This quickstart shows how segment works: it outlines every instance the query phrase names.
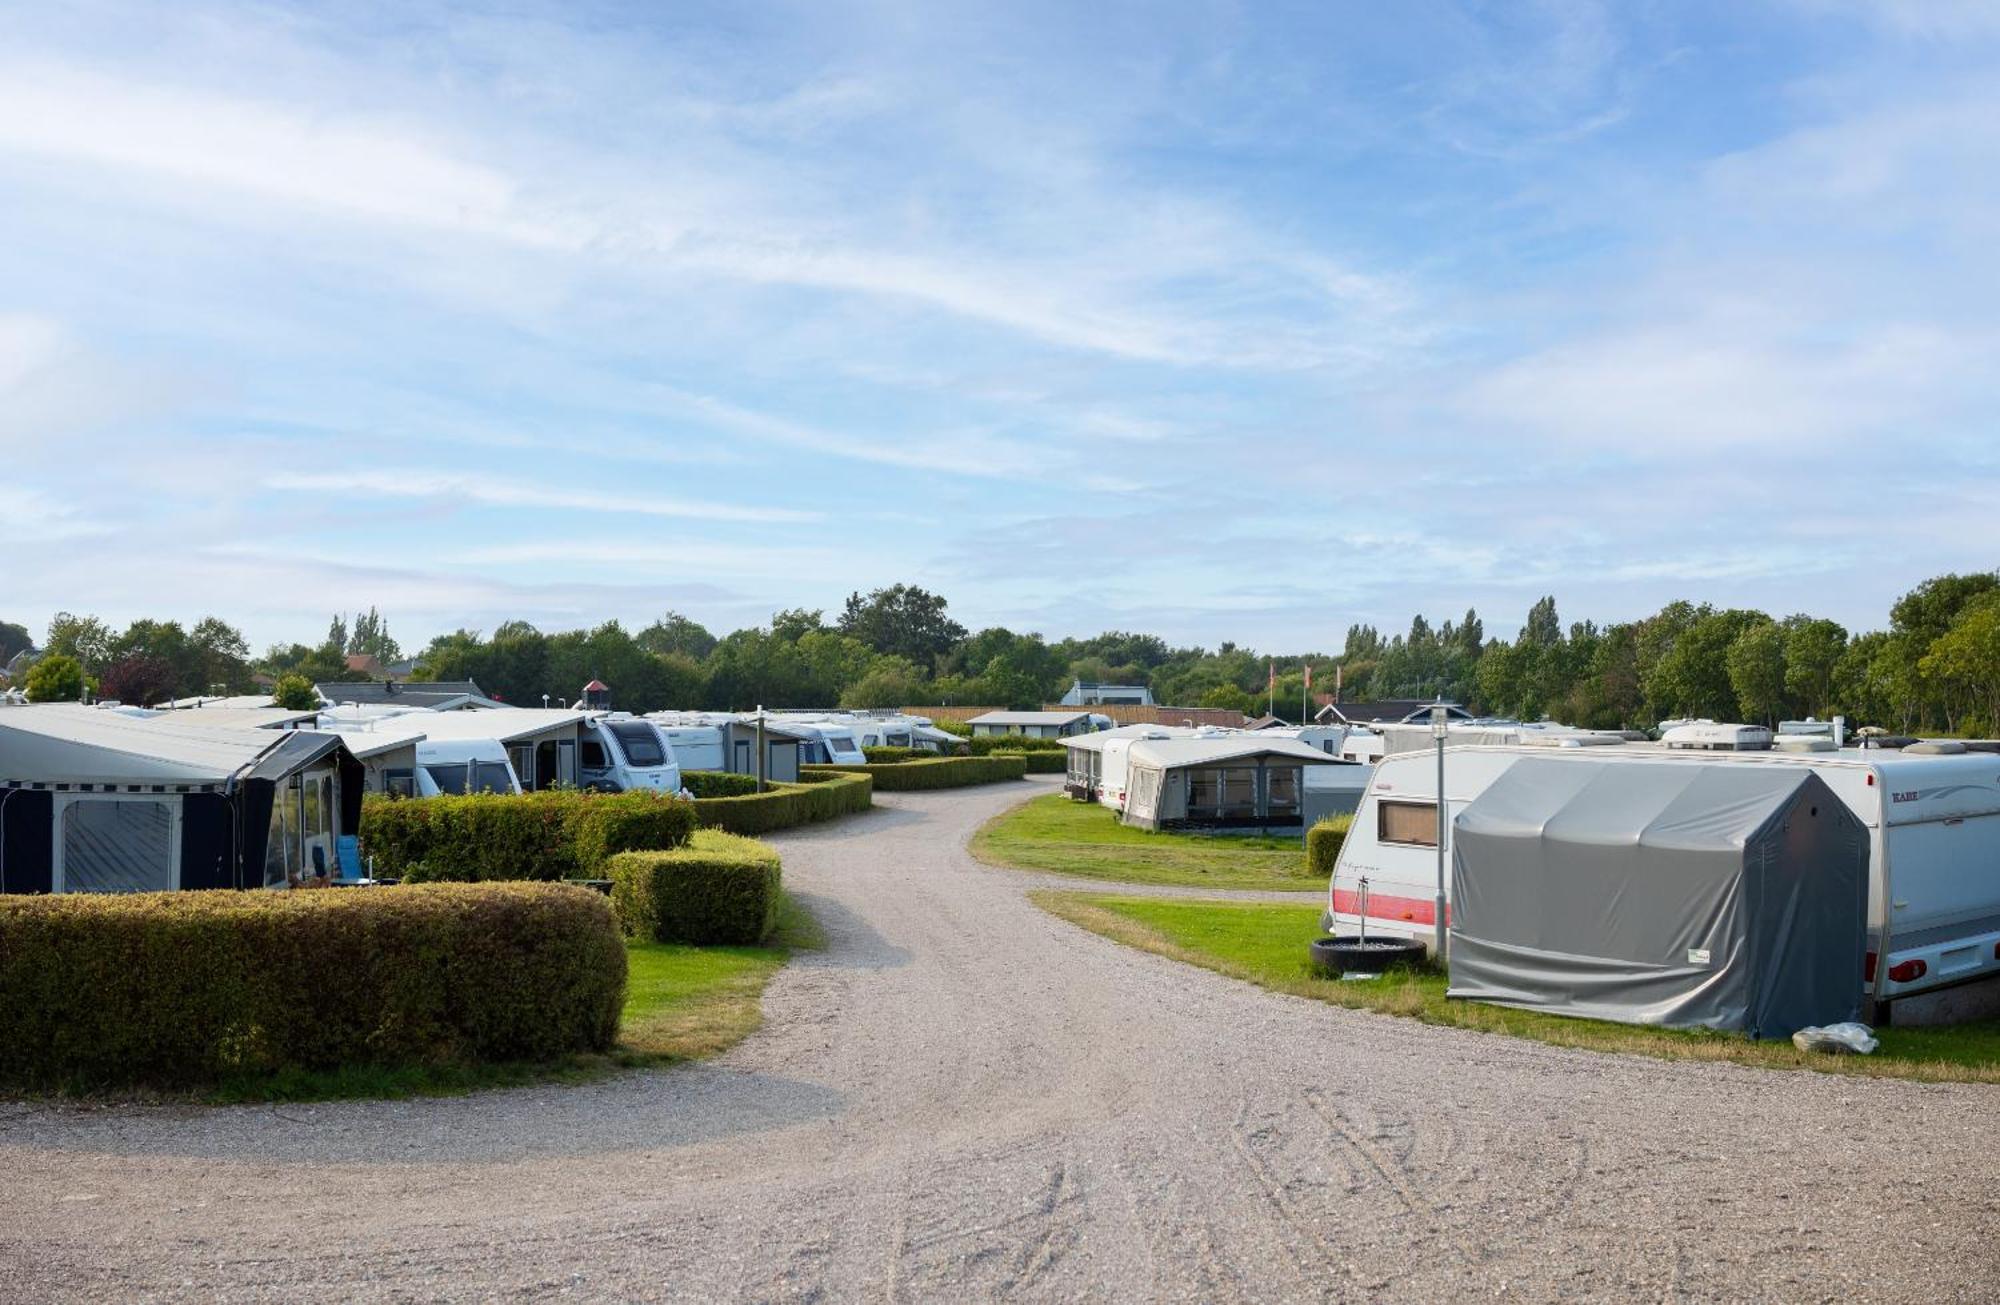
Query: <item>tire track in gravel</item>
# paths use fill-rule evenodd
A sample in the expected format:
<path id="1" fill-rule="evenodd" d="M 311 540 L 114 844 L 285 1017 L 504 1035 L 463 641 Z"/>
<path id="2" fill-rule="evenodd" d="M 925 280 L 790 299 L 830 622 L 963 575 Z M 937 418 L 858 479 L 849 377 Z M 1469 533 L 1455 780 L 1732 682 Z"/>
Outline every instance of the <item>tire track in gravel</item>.
<path id="1" fill-rule="evenodd" d="M 0 1271 L 10 1299 L 359 1300 L 531 1298 L 825 1301 L 859 1299 L 1431 1300 L 1461 1297 L 1988 1301 L 2000 1273 L 1988 1157 L 2000 1090 L 1884 1082 L 1596 1055 L 1329 1007 L 1121 947 L 1040 912 L 1024 895 L 1035 886 L 1123 892 L 1123 886 L 1012 873 L 973 862 L 964 843 L 983 820 L 1053 781 L 934 794 L 884 795 L 876 813 L 776 836 L 788 881 L 826 925 L 828 947 L 797 958 L 767 990 L 765 1028 L 719 1060 L 577 1086 L 550 1085 L 455 1099 L 254 1108 L 11 1106 L 0 1111 Z"/>

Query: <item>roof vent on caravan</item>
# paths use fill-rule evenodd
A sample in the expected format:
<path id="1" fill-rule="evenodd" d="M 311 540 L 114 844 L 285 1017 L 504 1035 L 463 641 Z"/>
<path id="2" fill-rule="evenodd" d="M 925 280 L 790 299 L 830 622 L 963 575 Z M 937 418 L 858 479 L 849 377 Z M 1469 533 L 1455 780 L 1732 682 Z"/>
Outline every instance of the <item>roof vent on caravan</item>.
<path id="1" fill-rule="evenodd" d="M 611 704 L 610 689 L 600 680 L 594 678 L 582 688 L 580 705 L 586 710 L 609 710 Z"/>
<path id="2" fill-rule="evenodd" d="M 1776 740 L 1774 746 L 1775 750 L 1787 753 L 1817 753 L 1836 752 L 1838 748 L 1831 737 L 1807 735 L 1780 735 Z"/>
<path id="3" fill-rule="evenodd" d="M 1936 740 L 1934 741 L 1923 741 L 1907 745 L 1902 751 L 1906 754 L 1939 755 L 1954 755 L 1966 753 L 1968 750 L 1964 743 L 1953 740 Z"/>
<path id="4" fill-rule="evenodd" d="M 1773 739 L 1772 731 L 1762 726 L 1700 722 L 1679 725 L 1665 731 L 1661 741 L 1669 750 L 1738 751 L 1770 750 Z"/>

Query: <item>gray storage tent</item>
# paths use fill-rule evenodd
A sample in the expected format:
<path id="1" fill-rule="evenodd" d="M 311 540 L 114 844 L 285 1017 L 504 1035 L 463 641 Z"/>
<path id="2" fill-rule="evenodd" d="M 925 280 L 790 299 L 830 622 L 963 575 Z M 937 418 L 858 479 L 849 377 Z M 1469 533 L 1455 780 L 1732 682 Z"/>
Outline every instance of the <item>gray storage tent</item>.
<path id="1" fill-rule="evenodd" d="M 1803 767 L 1637 763 L 1567 757 L 1521 759 L 1455 819 L 1449 949 L 1450 995 L 1563 1014 L 1630 1023 L 1740 1031 L 1767 1038 L 1856 1016 L 1862 991 L 1869 854 L 1866 828 L 1815 773 Z"/>

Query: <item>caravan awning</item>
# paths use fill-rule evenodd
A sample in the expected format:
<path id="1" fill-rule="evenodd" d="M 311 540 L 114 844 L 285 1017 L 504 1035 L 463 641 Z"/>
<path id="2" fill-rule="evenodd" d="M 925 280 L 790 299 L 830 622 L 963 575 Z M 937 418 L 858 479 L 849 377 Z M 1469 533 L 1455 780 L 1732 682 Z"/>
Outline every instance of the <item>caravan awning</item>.
<path id="1" fill-rule="evenodd" d="M 202 724 L 179 719 L 180 712 L 143 719 L 71 704 L 41 704 L 0 709 L 0 785 L 29 786 L 79 785 L 216 786 L 251 776 L 287 773 L 341 747 L 337 736 Z"/>

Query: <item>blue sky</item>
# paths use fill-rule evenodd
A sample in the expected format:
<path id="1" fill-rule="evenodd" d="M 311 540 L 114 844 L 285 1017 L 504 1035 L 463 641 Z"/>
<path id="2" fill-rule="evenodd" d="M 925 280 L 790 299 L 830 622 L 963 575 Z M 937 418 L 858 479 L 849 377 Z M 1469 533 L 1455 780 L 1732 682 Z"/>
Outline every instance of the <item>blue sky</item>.
<path id="1" fill-rule="evenodd" d="M 331 610 L 380 605 L 403 641 L 522 616 L 550 629 L 679 609 L 722 631 L 900 579 L 940 589 L 963 621 L 1070 634 L 1117 627 L 1281 649 L 1336 646 L 1346 625 L 1480 611 L 1501 632 L 1547 591 L 1569 618 L 1629 619 L 1678 596 L 1879 625 L 1892 598 L 1930 573 L 1999 565 L 2000 6 L 1933 0 L 1777 3 L 553 5 L 82 4 L 0 6 L 0 613 L 39 628 L 53 611 L 236 619 L 256 644 L 318 633 Z"/>

